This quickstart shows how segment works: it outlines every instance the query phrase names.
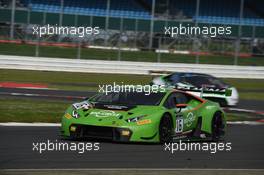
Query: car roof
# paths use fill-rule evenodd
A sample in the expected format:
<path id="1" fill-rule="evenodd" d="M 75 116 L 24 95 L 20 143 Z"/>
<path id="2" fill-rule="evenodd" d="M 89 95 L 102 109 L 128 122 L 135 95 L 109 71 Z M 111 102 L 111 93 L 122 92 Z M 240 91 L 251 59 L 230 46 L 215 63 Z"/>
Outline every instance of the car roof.
<path id="1" fill-rule="evenodd" d="M 207 74 L 200 73 L 188 72 L 175 72 L 167 76 L 173 75 L 184 76 L 200 76 L 213 77 L 211 75 Z"/>

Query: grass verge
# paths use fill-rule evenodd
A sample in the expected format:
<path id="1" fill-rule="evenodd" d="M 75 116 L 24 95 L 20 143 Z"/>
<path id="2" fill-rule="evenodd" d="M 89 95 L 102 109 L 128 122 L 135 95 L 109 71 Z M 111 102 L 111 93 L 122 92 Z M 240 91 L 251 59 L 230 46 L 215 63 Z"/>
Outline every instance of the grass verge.
<path id="1" fill-rule="evenodd" d="M 77 48 L 60 47 L 50 46 L 39 46 L 39 56 L 44 57 L 70 58 L 77 58 Z M 0 46 L 0 54 L 9 55 L 34 56 L 35 54 L 36 46 L 32 45 L 25 44 L 1 43 Z M 118 51 L 114 50 L 108 50 L 94 49 L 82 48 L 81 53 L 81 59 L 86 59 L 109 60 L 118 60 Z M 152 51 L 140 51 L 136 52 L 126 51 L 121 51 L 121 60 L 126 61 L 138 61 L 153 62 L 157 62 L 158 58 L 158 54 Z M 234 65 L 234 56 L 212 55 L 200 55 L 200 64 L 211 64 Z M 160 62 L 183 63 L 197 63 L 194 55 L 171 54 L 165 53 L 160 55 Z M 238 65 L 243 65 L 264 66 L 264 59 L 257 57 L 252 57 L 248 58 L 240 57 L 238 60 Z"/>
<path id="2" fill-rule="evenodd" d="M 37 99 L 17 98 L 0 98 L 0 114 L 1 112 L 0 118 L 0 122 L 42 122 L 55 123 L 60 122 L 60 119 L 66 109 L 71 103 L 72 102 L 67 102 L 48 100 Z"/>
<path id="3" fill-rule="evenodd" d="M 57 123 L 59 122 L 67 107 L 73 103 L 69 101 L 62 101 L 46 100 L 40 99 L 18 98 L 0 98 L 0 114 L 1 112 L 0 118 L 0 122 L 40 122 Z M 255 118 L 254 117 L 243 114 L 229 113 L 231 114 L 227 114 L 227 120 L 230 121 L 243 121 L 254 120 Z"/>
<path id="4" fill-rule="evenodd" d="M 82 73 L 60 72 L 40 71 L 20 70 L 16 70 L 0 69 L 0 82 L 4 82 L 8 81 L 15 82 L 41 83 L 48 84 L 49 88 L 52 88 L 64 90 L 70 90 L 87 91 L 91 90 L 98 91 L 98 85 L 109 84 L 113 84 L 113 82 L 120 84 L 123 82 L 125 84 L 148 84 L 154 76 L 146 75 L 139 75 L 117 74 L 111 74 L 89 73 Z M 264 98 L 264 89 L 263 91 L 264 84 L 264 80 L 254 79 L 224 79 L 224 81 L 236 87 L 239 91 L 240 99 L 263 100 Z"/>

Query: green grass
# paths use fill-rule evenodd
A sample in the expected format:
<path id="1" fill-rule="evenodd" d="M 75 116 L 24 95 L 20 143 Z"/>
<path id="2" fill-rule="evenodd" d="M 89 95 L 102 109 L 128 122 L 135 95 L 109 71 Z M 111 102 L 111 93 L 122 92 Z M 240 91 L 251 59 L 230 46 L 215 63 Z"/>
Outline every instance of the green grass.
<path id="1" fill-rule="evenodd" d="M 254 100 L 264 100 L 264 88 L 263 90 L 264 84 L 264 80 L 262 79 L 224 79 L 224 81 L 230 84 L 231 84 L 238 89 L 239 94 L 239 98 L 241 99 Z"/>
<path id="2" fill-rule="evenodd" d="M 122 82 L 125 84 L 148 84 L 154 76 L 146 75 L 139 75 L 117 74 L 110 74 L 88 73 L 82 73 L 60 72 L 40 71 L 20 70 L 16 70 L 0 69 L 0 82 L 4 82 L 8 81 L 15 82 L 43 83 L 48 85 L 51 88 L 65 90 L 70 90 L 87 91 L 91 90 L 96 91 L 98 90 L 98 85 L 108 84 L 112 84 L 114 82 L 121 84 Z M 255 79 L 224 79 L 224 81 L 238 88 L 239 93 L 241 99 L 245 99 L 264 100 L 264 80 L 262 79 L 259 80 Z"/>
<path id="3" fill-rule="evenodd" d="M 262 79 L 234 79 L 228 78 L 230 79 L 223 79 L 225 82 L 231 84 L 236 87 L 240 90 L 263 90 L 264 92 L 263 86 L 264 88 L 264 80 Z"/>
<path id="4" fill-rule="evenodd" d="M 39 46 L 39 56 L 44 57 L 72 58 L 77 58 L 77 48 L 60 47 L 50 46 Z M 13 55 L 31 56 L 35 56 L 36 46 L 24 44 L 2 43 L 0 45 L 0 54 Z M 81 53 L 81 58 L 84 59 L 112 60 L 118 60 L 118 51 L 114 50 L 110 50 L 92 49 L 82 48 Z M 122 51 L 121 56 L 122 60 L 131 61 L 140 61 L 153 62 L 157 62 L 158 56 L 155 52 L 149 51 L 142 51 L 136 52 L 126 51 Z M 214 55 L 210 56 L 200 56 L 200 64 L 213 64 L 234 65 L 234 56 L 221 56 Z M 195 63 L 195 56 L 191 55 L 167 54 L 161 54 L 160 57 L 161 62 L 189 63 Z M 264 59 L 256 57 L 246 58 L 241 57 L 238 61 L 238 65 L 249 65 L 264 66 Z"/>
<path id="5" fill-rule="evenodd" d="M 118 83 L 135 84 L 145 84 L 151 82 L 151 76 L 143 75 L 136 75 L 114 74 L 110 74 L 88 73 L 81 73 L 61 72 L 39 71 L 18 70 L 14 70 L 0 69 L 0 82 L 10 81 L 17 82 L 22 82 L 41 83 L 48 84 L 50 88 L 53 88 L 65 90 L 98 90 L 98 85 L 108 84 L 112 84 L 114 82 Z M 81 82 L 82 86 L 79 85 Z"/>
<path id="6" fill-rule="evenodd" d="M 3 98 L 1 96 L 0 101 L 0 114 L 1 112 L 0 118 L 0 122 L 41 122 L 56 123 L 60 122 L 62 116 L 67 108 L 73 102 L 65 101 L 66 102 L 61 101 L 47 100 L 38 99 L 18 98 L 11 98 L 13 97 Z M 255 119 L 244 114 L 233 114 L 233 113 L 227 115 L 227 120 L 230 121 L 242 121 Z"/>
<path id="7" fill-rule="evenodd" d="M 73 85 L 76 83 L 88 83 L 103 84 L 116 82 L 118 83 L 125 82 L 123 83 L 144 84 L 150 82 L 151 78 L 151 76 L 145 75 L 141 75 L 111 74 L 89 73 L 82 73 L 62 72 L 40 71 L 20 70 L 0 69 L 0 81 L 10 81 L 23 82 L 46 83 L 53 83 L 57 84 L 62 83 L 68 83 Z"/>
<path id="8" fill-rule="evenodd" d="M 244 93 L 240 93 L 240 98 L 242 99 L 253 100 L 251 99 L 258 100 L 264 100 L 264 92 L 260 93 L 248 92 L 242 92 Z"/>
<path id="9" fill-rule="evenodd" d="M 66 109 L 70 104 L 72 102 L 66 102 L 58 101 L 33 99 L 19 98 L 0 98 L 0 114 L 1 112 L 0 118 L 0 122 L 49 122 L 53 123 L 55 122 L 59 122 L 61 117 Z"/>
<path id="10" fill-rule="evenodd" d="M 243 113 L 227 113 L 226 117 L 227 121 L 255 121 L 259 119 L 260 118 L 255 117 L 255 116 Z"/>

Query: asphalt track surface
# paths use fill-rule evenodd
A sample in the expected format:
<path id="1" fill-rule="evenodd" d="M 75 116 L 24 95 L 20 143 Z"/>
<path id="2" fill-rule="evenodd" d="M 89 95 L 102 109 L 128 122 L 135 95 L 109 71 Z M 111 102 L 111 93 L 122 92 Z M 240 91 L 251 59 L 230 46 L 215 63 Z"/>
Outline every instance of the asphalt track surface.
<path id="1" fill-rule="evenodd" d="M 89 97 L 95 94 L 95 92 L 87 91 L 74 91 L 56 90 L 36 89 L 32 89 L 12 88 L 0 88 L 0 96 L 7 97 L 9 96 L 33 98 L 41 99 L 68 100 L 75 101 L 79 101 L 85 98 L 85 97 Z M 238 105 L 236 106 L 237 108 L 248 109 L 252 110 L 263 111 L 263 101 L 261 100 L 240 100 Z"/>
<path id="2" fill-rule="evenodd" d="M 36 169 L 81 168 L 200 168 L 245 169 L 264 169 L 264 142 L 263 137 L 264 125 L 229 125 L 226 138 L 226 142 L 231 142 L 232 146 L 232 151 L 219 151 L 214 154 L 209 151 L 177 151 L 172 154 L 168 151 L 164 151 L 165 145 L 149 144 L 130 144 L 106 142 L 100 142 L 100 151 L 90 151 L 80 154 L 75 151 L 47 151 L 41 154 L 36 151 L 32 151 L 33 146 L 33 142 L 47 142 L 47 140 L 55 142 L 66 142 L 59 138 L 59 127 L 19 127 L 15 126 L 11 127 L 5 126 L 0 126 L 0 135 L 1 139 L 0 146 L 0 169 Z M 79 101 L 94 94 L 94 92 L 65 91 L 32 89 L 4 88 L 0 88 L 0 97 L 7 97 L 11 96 L 42 99 Z M 237 107 L 254 110 L 263 110 L 263 101 L 253 100 L 241 100 Z"/>
<path id="3" fill-rule="evenodd" d="M 156 144 L 130 144 L 106 142 L 100 142 L 100 147 L 99 151 L 90 151 L 80 154 L 75 151 L 48 151 L 41 154 L 37 151 L 33 151 L 33 142 L 47 142 L 48 138 L 51 141 L 60 141 L 65 142 L 64 140 L 60 140 L 58 127 L 34 127 L 0 126 L 0 133 L 1 140 L 0 145 L 0 169 L 39 169 L 78 168 L 205 168 L 238 169 L 264 169 L 264 142 L 263 137 L 264 125 L 229 125 L 226 137 L 226 142 L 231 142 L 232 146 L 231 151 L 219 151 L 214 154 L 209 151 L 177 151 L 172 154 L 168 151 L 164 151 L 165 146 Z"/>

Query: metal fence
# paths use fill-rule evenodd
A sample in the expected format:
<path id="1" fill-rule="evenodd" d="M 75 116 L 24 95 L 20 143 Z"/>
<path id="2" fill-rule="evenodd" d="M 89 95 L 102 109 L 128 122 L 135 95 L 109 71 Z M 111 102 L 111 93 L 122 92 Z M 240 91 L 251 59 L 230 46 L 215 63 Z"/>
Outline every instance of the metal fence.
<path id="1" fill-rule="evenodd" d="M 252 26 L 230 25 L 232 28 L 232 35 L 228 36 L 214 37 L 214 38 L 203 36 L 180 36 L 170 37 L 164 33 L 164 27 L 169 26 L 189 25 L 198 26 L 215 26 L 215 24 L 203 24 L 187 19 L 180 19 L 176 18 L 172 19 L 167 16 L 162 16 L 158 13 L 155 13 L 155 1 L 153 1 L 152 8 L 152 17 L 150 20 L 109 17 L 88 16 L 73 14 L 55 13 L 35 12 L 27 8 L 16 6 L 13 2 L 12 6 L 5 6 L 0 9 L 0 39 L 8 42 L 15 41 L 15 43 L 20 45 L 18 50 L 10 50 L 12 42 L 0 48 L 0 53 L 5 54 L 15 54 L 31 56 L 60 57 L 67 58 L 90 59 L 124 60 L 135 61 L 168 62 L 200 63 L 219 64 L 231 64 L 240 65 L 247 64 L 243 59 L 239 59 L 240 56 L 264 56 L 264 27 L 258 26 Z M 33 26 L 45 26 L 46 24 L 62 26 L 98 26 L 100 29 L 100 34 L 96 35 L 88 35 L 84 37 L 79 37 L 72 35 L 46 35 L 42 37 L 33 34 Z M 199 8 L 199 0 L 197 0 L 196 13 Z M 240 10 L 240 17 L 244 16 Z"/>

